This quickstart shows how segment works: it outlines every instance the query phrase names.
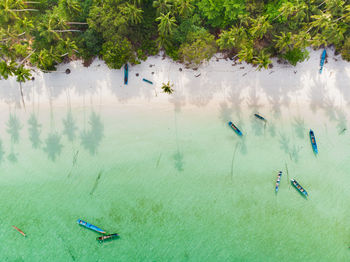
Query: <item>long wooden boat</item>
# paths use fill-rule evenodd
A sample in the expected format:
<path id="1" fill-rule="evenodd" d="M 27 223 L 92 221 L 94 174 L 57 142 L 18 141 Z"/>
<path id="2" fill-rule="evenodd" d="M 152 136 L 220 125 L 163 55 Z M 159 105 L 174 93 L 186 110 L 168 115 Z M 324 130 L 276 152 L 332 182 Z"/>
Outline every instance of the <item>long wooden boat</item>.
<path id="1" fill-rule="evenodd" d="M 152 84 L 153 84 L 153 82 L 144 78 L 142 80 L 147 83 Z"/>
<path id="2" fill-rule="evenodd" d="M 80 219 L 78 219 L 77 222 L 78 224 L 94 231 L 104 234 L 106 233 L 105 231 L 99 228 L 98 227 L 88 223 Z"/>
<path id="3" fill-rule="evenodd" d="M 275 191 L 277 193 L 279 189 L 280 181 L 281 181 L 282 171 L 279 171 L 276 182 Z"/>
<path id="4" fill-rule="evenodd" d="M 240 136 L 242 136 L 243 135 L 241 131 L 230 121 L 228 124 L 236 133 L 237 134 Z"/>
<path id="5" fill-rule="evenodd" d="M 254 114 L 255 117 L 263 121 L 267 122 L 267 120 L 265 118 L 258 114 Z"/>
<path id="6" fill-rule="evenodd" d="M 25 237 L 26 237 L 26 235 L 22 230 L 17 227 L 13 225 L 12 227 L 15 229 L 21 234 Z"/>
<path id="7" fill-rule="evenodd" d="M 291 182 L 296 189 L 302 194 L 306 197 L 308 196 L 308 193 L 306 191 L 296 180 L 292 179 L 291 178 Z"/>
<path id="8" fill-rule="evenodd" d="M 315 138 L 314 132 L 310 129 L 309 134 L 312 147 L 315 154 L 318 154 L 318 150 Z"/>
<path id="9" fill-rule="evenodd" d="M 101 243 L 107 240 L 111 240 L 114 239 L 119 238 L 119 234 L 118 233 L 115 233 L 111 234 L 105 235 L 95 238 Z"/>
<path id="10" fill-rule="evenodd" d="M 320 65 L 320 70 L 319 71 L 321 75 L 323 68 L 326 56 L 326 49 L 324 49 L 321 56 Z"/>
<path id="11" fill-rule="evenodd" d="M 128 64 L 125 64 L 124 67 L 124 84 L 127 85 L 128 83 Z"/>

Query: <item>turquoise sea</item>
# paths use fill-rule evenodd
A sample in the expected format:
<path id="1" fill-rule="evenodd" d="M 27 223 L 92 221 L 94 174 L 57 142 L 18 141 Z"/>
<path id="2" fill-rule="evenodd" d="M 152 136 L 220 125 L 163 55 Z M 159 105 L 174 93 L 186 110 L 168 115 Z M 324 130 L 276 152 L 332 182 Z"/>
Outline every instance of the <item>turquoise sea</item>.
<path id="1" fill-rule="evenodd" d="M 159 106 L 151 101 L 147 106 L 129 102 L 104 104 L 97 94 L 84 97 L 84 105 L 56 104 L 54 98 L 49 106 L 43 107 L 28 98 L 26 111 L 11 103 L 2 108 L 0 132 L 0 261 L 350 261 L 350 211 L 348 202 L 350 198 L 350 131 L 346 130 L 349 112 L 348 106 L 337 107 L 324 103 L 318 108 L 311 104 L 296 108 L 291 105 L 253 106 L 247 102 L 237 103 L 228 97 L 207 105 L 188 102 L 185 107 L 176 99 L 167 106 Z M 101 244 L 96 241 L 98 234 L 78 225 L 76 219 L 82 219 L 112 233 L 119 232 L 120 239 Z M 294 177 L 309 193 L 309 199 L 303 198 L 289 182 Z M 314 130 L 319 149 L 319 155 L 313 155 L 308 133 L 310 128 Z M 245 136 L 239 138 L 226 123 L 231 120 L 240 128 Z M 275 182 L 279 170 L 283 171 L 279 193 L 275 194 Z M 266 125 L 252 115 L 259 111 L 268 121 Z M 25 238 L 13 229 L 13 224 L 28 234 Z"/>

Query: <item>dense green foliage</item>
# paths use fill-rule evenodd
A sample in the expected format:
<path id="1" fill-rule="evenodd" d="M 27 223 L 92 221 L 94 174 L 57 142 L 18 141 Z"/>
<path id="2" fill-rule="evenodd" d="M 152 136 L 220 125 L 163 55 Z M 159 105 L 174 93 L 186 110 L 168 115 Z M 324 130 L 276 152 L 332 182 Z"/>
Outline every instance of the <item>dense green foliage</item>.
<path id="1" fill-rule="evenodd" d="M 350 60 L 350 2 L 345 0 L 153 0 L 36 0 L 32 1 L 16 0 L 0 0 L 0 76 L 5 79 L 14 74 L 20 83 L 29 78 L 24 66 L 33 65 L 45 71 L 55 70 L 55 66 L 59 63 L 79 58 L 88 61 L 97 56 L 103 59 L 110 68 L 120 68 L 127 62 L 135 64 L 162 50 L 173 59 L 181 61 L 192 67 L 197 66 L 204 61 L 209 59 L 217 52 L 223 52 L 229 57 L 255 64 L 260 68 L 267 68 L 271 62 L 270 57 L 275 56 L 288 61 L 294 65 L 308 57 L 307 47 L 311 46 L 315 48 L 333 45 L 344 59 Z"/>

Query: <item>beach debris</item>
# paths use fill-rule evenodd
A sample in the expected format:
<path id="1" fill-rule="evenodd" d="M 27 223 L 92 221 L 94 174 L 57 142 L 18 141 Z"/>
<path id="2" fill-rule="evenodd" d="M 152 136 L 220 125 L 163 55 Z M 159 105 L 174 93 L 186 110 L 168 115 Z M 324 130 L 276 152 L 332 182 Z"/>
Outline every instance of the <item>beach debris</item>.
<path id="1" fill-rule="evenodd" d="M 277 193 L 279 189 L 280 181 L 281 181 L 282 171 L 279 171 L 276 182 L 275 191 Z"/>
<path id="2" fill-rule="evenodd" d="M 153 84 L 153 82 L 144 78 L 142 80 L 147 83 L 152 84 Z"/>
<path id="3" fill-rule="evenodd" d="M 326 49 L 324 49 L 321 56 L 320 64 L 320 68 L 319 72 L 321 75 L 323 68 L 326 58 L 326 54 L 327 55 Z"/>
<path id="4" fill-rule="evenodd" d="M 196 74 L 195 77 L 199 77 L 201 74 L 200 72 L 197 76 Z"/>
<path id="5" fill-rule="evenodd" d="M 118 233 L 114 233 L 112 234 L 104 235 L 100 237 L 95 238 L 101 243 L 107 240 L 112 240 L 118 238 L 119 238 L 119 234 Z"/>
<path id="6" fill-rule="evenodd" d="M 149 67 L 155 66 L 155 64 L 150 64 Z"/>
<path id="7" fill-rule="evenodd" d="M 274 73 L 274 71 L 272 71 L 268 74 L 270 74 Z"/>
<path id="8" fill-rule="evenodd" d="M 103 230 L 99 228 L 98 227 L 84 221 L 80 219 L 79 220 L 78 218 L 77 223 L 80 225 L 92 230 L 97 232 L 100 233 L 105 234 L 107 233 Z"/>
<path id="9" fill-rule="evenodd" d="M 31 76 L 31 80 L 34 81 L 35 79 L 34 75 L 32 78 Z"/>
<path id="10" fill-rule="evenodd" d="M 136 75 L 137 78 L 139 75 L 139 73 L 134 74 Z"/>
<path id="11" fill-rule="evenodd" d="M 127 85 L 128 83 L 128 66 L 127 62 L 124 66 L 124 84 Z"/>
<path id="12" fill-rule="evenodd" d="M 25 237 L 26 237 L 26 235 L 22 230 L 17 227 L 13 225 L 11 226 L 15 229 L 21 234 Z"/>
<path id="13" fill-rule="evenodd" d="M 154 72 L 151 72 L 152 75 L 154 75 Z"/>
<path id="14" fill-rule="evenodd" d="M 298 73 L 296 72 L 298 71 L 294 71 L 294 74 Z"/>
<path id="15" fill-rule="evenodd" d="M 239 67 L 239 69 L 244 69 L 246 67 Z"/>
<path id="16" fill-rule="evenodd" d="M 102 174 L 102 171 L 100 171 L 96 179 L 93 187 L 90 193 L 90 195 L 92 195 L 96 189 L 97 187 Z"/>
<path id="17" fill-rule="evenodd" d="M 243 76 L 247 75 L 247 73 L 245 73 L 241 76 Z"/>
<path id="18" fill-rule="evenodd" d="M 182 72 L 182 68 L 179 68 L 179 71 Z"/>
<path id="19" fill-rule="evenodd" d="M 171 94 L 175 91 L 172 89 L 173 85 L 174 84 L 170 84 L 169 80 L 168 83 L 165 84 L 164 82 L 162 86 L 161 88 L 162 88 L 164 93 Z"/>
<path id="20" fill-rule="evenodd" d="M 71 70 L 67 68 L 65 71 L 66 74 L 70 74 L 71 72 Z"/>

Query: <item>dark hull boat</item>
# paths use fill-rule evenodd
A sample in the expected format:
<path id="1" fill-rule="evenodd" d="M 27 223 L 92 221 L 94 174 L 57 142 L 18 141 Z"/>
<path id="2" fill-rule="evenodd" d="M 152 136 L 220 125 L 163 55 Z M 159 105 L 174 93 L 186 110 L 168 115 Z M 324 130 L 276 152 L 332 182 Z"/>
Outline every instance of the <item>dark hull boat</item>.
<path id="1" fill-rule="evenodd" d="M 326 56 L 326 49 L 324 49 L 321 57 L 320 64 L 320 70 L 319 71 L 321 75 L 323 68 Z"/>
<path id="2" fill-rule="evenodd" d="M 314 132 L 310 129 L 309 134 L 312 147 L 315 154 L 318 154 L 318 150 L 315 138 Z"/>
<path id="3" fill-rule="evenodd" d="M 230 121 L 228 124 L 236 133 L 237 135 L 242 136 L 243 135 L 241 131 Z"/>
<path id="4" fill-rule="evenodd" d="M 125 64 L 124 67 L 124 84 L 127 85 L 128 83 L 128 64 Z"/>
<path id="5" fill-rule="evenodd" d="M 280 181 L 281 181 L 282 171 L 279 171 L 276 182 L 275 191 L 277 193 L 279 189 Z"/>
<path id="6" fill-rule="evenodd" d="M 119 234 L 115 233 L 114 234 L 110 234 L 95 238 L 101 243 L 105 241 L 112 240 L 118 238 L 119 238 Z"/>
<path id="7" fill-rule="evenodd" d="M 258 114 L 254 114 L 255 117 L 261 120 L 266 122 L 267 120 L 263 117 Z"/>
<path id="8" fill-rule="evenodd" d="M 291 182 L 296 189 L 302 194 L 304 195 L 302 196 L 308 197 L 308 193 L 306 191 L 296 180 L 292 179 L 291 178 Z"/>

